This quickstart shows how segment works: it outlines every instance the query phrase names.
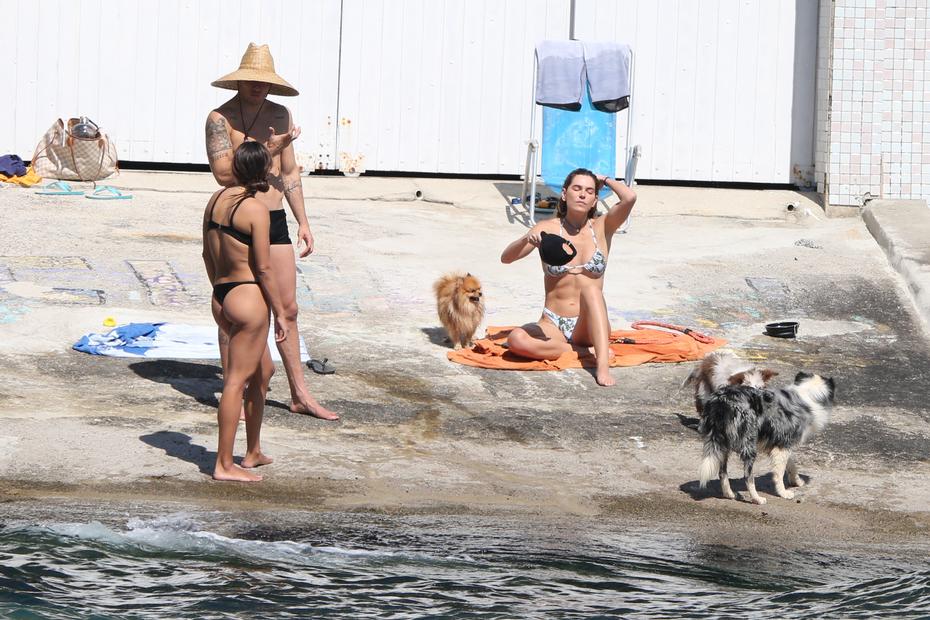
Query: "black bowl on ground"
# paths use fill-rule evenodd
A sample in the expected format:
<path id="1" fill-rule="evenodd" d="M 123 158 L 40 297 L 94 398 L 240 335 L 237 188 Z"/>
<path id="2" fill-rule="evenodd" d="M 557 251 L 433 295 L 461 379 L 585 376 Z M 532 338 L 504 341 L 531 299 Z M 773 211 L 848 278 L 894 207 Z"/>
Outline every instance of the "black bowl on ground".
<path id="1" fill-rule="evenodd" d="M 792 338 L 796 337 L 799 326 L 798 321 L 784 321 L 766 324 L 765 329 L 765 333 L 770 336 L 780 338 Z"/>

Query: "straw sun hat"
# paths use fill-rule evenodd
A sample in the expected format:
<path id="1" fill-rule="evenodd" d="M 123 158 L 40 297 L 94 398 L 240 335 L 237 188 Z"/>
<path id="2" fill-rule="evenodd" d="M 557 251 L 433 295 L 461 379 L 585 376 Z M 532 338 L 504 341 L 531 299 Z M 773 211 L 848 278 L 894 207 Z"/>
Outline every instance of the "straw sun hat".
<path id="1" fill-rule="evenodd" d="M 274 62 L 267 44 L 259 45 L 250 43 L 240 62 L 239 69 L 214 81 L 210 84 L 215 87 L 232 90 L 238 90 L 238 81 L 251 81 L 267 83 L 271 85 L 269 94 L 284 96 L 297 96 L 299 92 L 275 72 Z"/>

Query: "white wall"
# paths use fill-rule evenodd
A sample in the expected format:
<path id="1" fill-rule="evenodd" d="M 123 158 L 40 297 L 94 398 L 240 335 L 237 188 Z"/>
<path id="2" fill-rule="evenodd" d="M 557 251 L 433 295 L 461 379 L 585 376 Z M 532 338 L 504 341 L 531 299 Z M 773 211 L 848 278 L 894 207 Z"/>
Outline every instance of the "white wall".
<path id="1" fill-rule="evenodd" d="M 577 0 L 575 34 L 577 39 L 618 40 L 629 42 L 635 51 L 635 71 L 632 143 L 644 147 L 637 173 L 638 178 L 681 180 L 795 183 L 794 165 L 810 180 L 813 167 L 813 119 L 817 5 L 809 0 Z M 795 71 L 796 49 L 800 67 Z"/>
<path id="2" fill-rule="evenodd" d="M 56 118 L 86 115 L 101 125 L 117 145 L 120 159 L 156 162 L 205 163 L 204 124 L 208 112 L 235 93 L 210 87 L 212 81 L 236 69 L 249 42 L 270 44 L 277 72 L 302 92 L 301 98 L 273 98 L 290 107 L 303 132 L 301 140 L 306 149 L 318 150 L 321 144 L 334 154 L 340 0 L 315 0 L 306 3 L 283 0 L 246 1 L 194 0 L 40 0 L 27 6 L 19 2 L 1 0 L 0 9 L 6 15 L 3 40 L 16 52 L 6 76 L 13 82 L 12 97 L 0 96 L 0 152 L 15 152 L 28 160 L 39 138 Z"/>
<path id="3" fill-rule="evenodd" d="M 533 50 L 537 41 L 547 38 L 568 38 L 570 9 L 568 0 L 529 1 L 525 0 L 408 0 L 401 2 L 372 2 L 368 0 L 345 0 L 339 117 L 352 120 L 352 125 L 340 125 L 340 151 L 364 152 L 368 169 L 458 173 L 512 174 L 522 171 L 529 128 L 533 71 Z"/>
<path id="4" fill-rule="evenodd" d="M 85 114 L 104 126 L 116 143 L 122 160 L 204 164 L 203 125 L 207 112 L 233 93 L 209 87 L 209 82 L 235 69 L 248 42 L 269 43 L 280 74 L 302 91 L 298 98 L 276 98 L 290 107 L 303 132 L 297 149 L 322 159 L 326 168 L 338 168 L 337 152 L 363 153 L 367 169 L 472 174 L 521 174 L 530 122 L 533 51 L 539 40 L 569 36 L 570 0 L 201 0 L 39 0 L 27 10 L 13 0 L 0 0 L 7 21 L 5 37 L 16 52 L 7 73 L 16 87 L 0 97 L 0 151 L 30 156 L 38 138 L 56 118 Z M 816 3 L 810 0 L 576 0 L 575 38 L 622 40 L 632 44 L 636 57 L 633 142 L 644 147 L 638 178 L 772 183 L 793 182 L 813 166 L 813 66 L 816 41 Z"/>

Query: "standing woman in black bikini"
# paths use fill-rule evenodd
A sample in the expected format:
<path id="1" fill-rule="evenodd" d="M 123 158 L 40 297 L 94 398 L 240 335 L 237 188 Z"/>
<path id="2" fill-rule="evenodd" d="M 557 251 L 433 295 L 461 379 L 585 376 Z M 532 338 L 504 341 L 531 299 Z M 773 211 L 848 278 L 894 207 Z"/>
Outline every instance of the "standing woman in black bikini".
<path id="1" fill-rule="evenodd" d="M 270 153 L 262 144 L 252 141 L 243 143 L 235 152 L 232 165 L 237 184 L 220 190 L 214 194 L 206 207 L 203 222 L 204 263 L 213 288 L 212 311 L 219 328 L 229 335 L 223 390 L 219 405 L 218 418 L 219 434 L 217 456 L 213 477 L 217 480 L 260 481 L 262 477 L 245 469 L 271 463 L 272 459 L 261 453 L 260 432 L 266 393 L 274 368 L 267 345 L 269 306 L 274 314 L 276 342 L 287 338 L 288 329 L 282 318 L 285 311 L 276 281 L 272 275 L 270 245 L 270 218 L 268 208 L 254 196 L 268 189 L 267 176 L 271 161 Z M 241 468 L 233 463 L 233 451 L 244 391 L 247 449 Z"/>
<path id="2" fill-rule="evenodd" d="M 508 264 L 525 257 L 540 245 L 542 233 L 558 234 L 571 242 L 577 252 L 568 264 L 561 266 L 543 264 L 545 295 L 545 302 L 542 315 L 538 321 L 513 329 L 508 338 L 508 348 L 515 354 L 535 360 L 554 360 L 573 348 L 582 355 L 594 354 L 596 361 L 596 382 L 604 387 L 616 384 L 609 372 L 609 361 L 612 354 L 609 348 L 610 327 L 603 292 L 603 280 L 613 235 L 628 217 L 636 200 L 636 193 L 623 183 L 583 169 L 576 169 L 569 174 L 564 183 L 555 218 L 537 223 L 529 232 L 508 245 L 501 255 L 502 263 Z M 621 200 L 602 216 L 596 216 L 597 193 L 605 183 Z"/>
<path id="3" fill-rule="evenodd" d="M 274 273 L 286 312 L 282 317 L 289 330 L 289 336 L 277 345 L 288 380 L 291 397 L 290 411 L 335 421 L 340 415 L 322 405 L 309 391 L 300 358 L 298 325 L 297 274 L 295 251 L 287 227 L 287 219 L 282 202 L 286 201 L 298 225 L 295 237 L 300 258 L 305 258 L 314 251 L 314 239 L 309 225 L 293 142 L 300 135 L 300 129 L 293 124 L 289 109 L 268 99 L 268 95 L 297 96 L 299 92 L 275 72 L 273 59 L 267 45 L 248 44 L 239 69 L 211 83 L 215 87 L 237 91 L 236 95 L 209 114 L 206 125 L 206 149 L 211 170 L 218 184 L 228 187 L 236 184 L 231 164 L 235 148 L 248 140 L 257 140 L 267 147 L 271 155 L 267 189 L 256 196 L 271 213 L 271 257 Z M 225 359 L 226 334 L 220 332 L 221 356 Z"/>

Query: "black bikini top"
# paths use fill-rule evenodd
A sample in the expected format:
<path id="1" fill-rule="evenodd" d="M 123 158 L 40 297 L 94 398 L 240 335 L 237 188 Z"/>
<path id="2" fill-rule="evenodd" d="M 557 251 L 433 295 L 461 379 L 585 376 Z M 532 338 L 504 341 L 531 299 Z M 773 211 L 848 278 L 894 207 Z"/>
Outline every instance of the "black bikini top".
<path id="1" fill-rule="evenodd" d="M 548 265 L 561 266 L 570 262 L 577 255 L 577 250 L 572 242 L 559 235 L 543 231 L 540 233 L 541 241 L 538 249 L 543 262 Z M 565 250 L 565 245 L 569 247 L 570 253 Z"/>
<path id="2" fill-rule="evenodd" d="M 215 222 L 212 217 L 214 207 L 220 196 L 229 188 L 224 188 L 215 198 L 210 208 L 208 229 L 218 229 L 223 233 L 228 235 L 247 246 L 251 246 L 252 242 L 252 237 L 248 234 L 240 232 L 231 225 L 236 211 L 245 199 L 245 197 L 235 204 L 229 215 L 229 224 L 225 225 Z"/>
<path id="3" fill-rule="evenodd" d="M 575 274 L 579 273 L 579 270 L 589 272 L 593 278 L 602 278 L 606 270 L 606 257 L 603 252 L 599 249 L 596 234 L 593 227 L 593 221 L 589 219 L 588 221 L 595 247 L 595 251 L 587 262 L 581 265 L 576 265 L 570 266 L 566 264 L 544 264 L 544 269 L 549 276 L 558 278 L 570 273 Z M 560 233 L 564 232 L 563 222 L 560 218 Z M 548 235 L 546 238 L 548 244 L 552 236 Z M 571 255 L 566 263 L 570 261 L 575 255 Z M 557 238 L 561 238 L 560 234 Z M 572 244 L 572 249 L 575 249 Z"/>

